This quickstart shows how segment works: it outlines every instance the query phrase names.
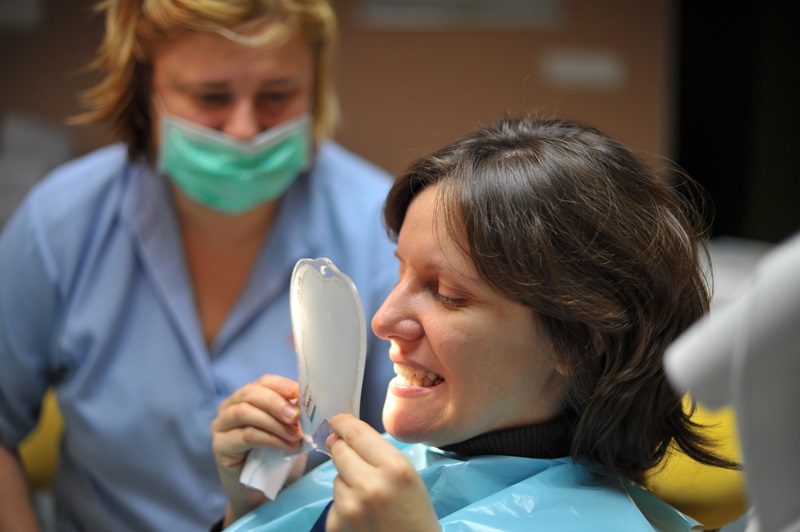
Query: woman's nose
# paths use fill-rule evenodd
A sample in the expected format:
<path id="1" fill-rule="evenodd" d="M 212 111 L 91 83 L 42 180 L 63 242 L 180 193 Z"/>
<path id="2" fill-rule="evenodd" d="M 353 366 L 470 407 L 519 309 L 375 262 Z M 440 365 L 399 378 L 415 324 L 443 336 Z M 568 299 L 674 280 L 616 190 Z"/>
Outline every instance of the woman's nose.
<path id="1" fill-rule="evenodd" d="M 382 339 L 405 340 L 414 340 L 423 335 L 423 329 L 417 318 L 417 309 L 413 298 L 404 285 L 400 283 L 392 290 L 374 316 L 372 322 L 372 327 L 375 334 Z"/>
<path id="2" fill-rule="evenodd" d="M 256 109 L 252 103 L 245 98 L 236 102 L 227 118 L 222 130 L 229 135 L 239 140 L 244 141 L 250 140 L 264 129 L 259 121 Z"/>

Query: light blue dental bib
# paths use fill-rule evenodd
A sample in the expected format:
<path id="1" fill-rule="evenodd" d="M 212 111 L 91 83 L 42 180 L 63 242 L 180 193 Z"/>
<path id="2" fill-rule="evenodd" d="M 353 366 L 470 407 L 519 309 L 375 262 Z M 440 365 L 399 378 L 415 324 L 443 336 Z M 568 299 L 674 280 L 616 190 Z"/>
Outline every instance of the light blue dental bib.
<path id="1" fill-rule="evenodd" d="M 475 530 L 642 531 L 688 531 L 698 523 L 665 503 L 637 484 L 575 464 L 569 458 L 549 459 L 534 459 L 505 456 L 486 456 L 464 459 L 421 444 L 403 444 L 387 435 L 387 439 L 400 449 L 414 464 L 426 485 L 443 531 Z M 337 472 L 329 460 L 287 488 L 273 501 L 267 502 L 241 518 L 225 531 L 258 531 L 310 530 L 332 498 L 332 484 Z"/>

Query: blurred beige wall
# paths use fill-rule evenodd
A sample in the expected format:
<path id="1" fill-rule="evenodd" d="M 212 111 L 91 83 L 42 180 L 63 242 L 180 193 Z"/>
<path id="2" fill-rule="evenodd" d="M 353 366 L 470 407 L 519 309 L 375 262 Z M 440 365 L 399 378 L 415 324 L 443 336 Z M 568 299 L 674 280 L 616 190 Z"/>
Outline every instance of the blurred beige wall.
<path id="1" fill-rule="evenodd" d="M 670 156 L 671 59 L 670 0 L 563 0 L 561 23 L 550 29 L 502 29 L 382 30 L 360 23 L 356 11 L 358 0 L 333 0 L 340 22 L 337 80 L 344 118 L 336 137 L 341 143 L 397 175 L 420 156 L 505 113 L 520 114 L 534 109 L 541 116 L 557 116 L 589 122 L 641 152 Z M 95 77 L 80 70 L 91 59 L 102 33 L 102 20 L 91 12 L 91 0 L 43 0 L 44 18 L 34 29 L 0 27 L 0 116 L 14 108 L 61 120 L 80 111 L 78 92 L 91 85 Z M 553 85 L 542 75 L 542 64 L 552 53 L 611 57 L 623 75 L 612 88 Z M 81 154 L 109 141 L 102 127 L 85 127 L 77 130 L 77 147 Z"/>
<path id="2" fill-rule="evenodd" d="M 96 77 L 86 73 L 86 66 L 91 60 L 102 36 L 103 22 L 92 10 L 93 1 L 87 0 L 37 0 L 42 7 L 42 17 L 38 24 L 31 28 L 0 25 L 0 119 L 12 110 L 20 110 L 61 122 L 81 111 L 78 92 L 89 87 Z M 81 154 L 108 142 L 101 127 L 75 129 L 76 147 Z"/>
<path id="3" fill-rule="evenodd" d="M 396 174 L 416 158 L 455 139 L 482 123 L 490 123 L 502 113 L 520 114 L 534 109 L 541 115 L 578 119 L 597 126 L 635 149 L 659 155 L 669 155 L 671 82 L 670 25 L 669 0 L 565 0 L 562 26 L 556 29 L 429 31 L 375 31 L 358 24 L 353 13 L 357 0 L 335 0 L 341 28 L 338 81 L 345 118 L 338 136 L 342 143 L 384 165 Z M 599 90 L 554 87 L 541 77 L 540 64 L 552 51 L 609 53 L 619 60 L 628 78 L 619 89 Z"/>

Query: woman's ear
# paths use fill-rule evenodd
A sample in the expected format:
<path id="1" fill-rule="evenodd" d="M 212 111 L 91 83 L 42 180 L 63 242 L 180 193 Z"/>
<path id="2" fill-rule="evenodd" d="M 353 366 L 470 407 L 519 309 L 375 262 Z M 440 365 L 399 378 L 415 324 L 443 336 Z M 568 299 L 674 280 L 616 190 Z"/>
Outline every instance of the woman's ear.
<path id="1" fill-rule="evenodd" d="M 555 357 L 554 366 L 557 372 L 566 378 L 580 374 L 599 363 L 600 359 L 606 350 L 606 343 L 599 331 L 591 329 L 590 334 L 590 340 L 584 349 L 585 353 L 583 358 L 579 361 L 574 360 L 570 363 L 569 357 Z"/>
<path id="2" fill-rule="evenodd" d="M 565 360 L 558 358 L 555 361 L 554 366 L 555 370 L 563 377 L 568 377 L 572 375 L 572 369 Z"/>
<path id="3" fill-rule="evenodd" d="M 599 356 L 598 357 L 604 353 L 606 349 L 606 345 L 604 340 L 600 332 L 593 329 L 591 332 L 591 338 L 592 346 L 594 350 L 595 356 Z"/>

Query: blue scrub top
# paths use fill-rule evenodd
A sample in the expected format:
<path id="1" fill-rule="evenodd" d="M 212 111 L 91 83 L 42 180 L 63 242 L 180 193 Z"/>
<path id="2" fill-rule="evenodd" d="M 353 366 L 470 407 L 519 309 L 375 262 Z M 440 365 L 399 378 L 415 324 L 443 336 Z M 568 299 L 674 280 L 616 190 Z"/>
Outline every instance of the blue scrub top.
<path id="1" fill-rule="evenodd" d="M 61 167 L 35 188 L 0 235 L 0 442 L 12 450 L 34 428 L 45 389 L 54 385 L 65 426 L 54 490 L 59 530 L 205 530 L 224 513 L 226 499 L 216 474 L 209 426 L 221 401 L 233 391 L 267 372 L 297 378 L 289 306 L 289 283 L 293 266 L 299 258 L 327 257 L 354 280 L 362 299 L 368 322 L 397 279 L 395 251 L 382 226 L 381 209 L 392 180 L 387 174 L 335 144 L 323 145 L 312 170 L 298 178 L 283 199 L 272 229 L 244 291 L 210 348 L 204 344 L 168 184 L 145 164 L 130 164 L 123 145 L 107 147 Z M 380 415 L 391 370 L 387 344 L 370 333 L 361 415 L 380 429 Z"/>

